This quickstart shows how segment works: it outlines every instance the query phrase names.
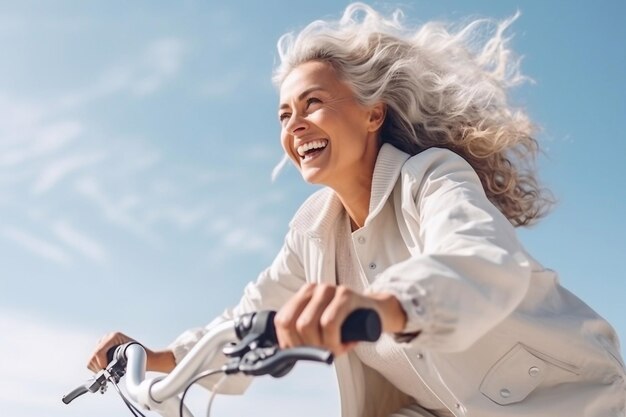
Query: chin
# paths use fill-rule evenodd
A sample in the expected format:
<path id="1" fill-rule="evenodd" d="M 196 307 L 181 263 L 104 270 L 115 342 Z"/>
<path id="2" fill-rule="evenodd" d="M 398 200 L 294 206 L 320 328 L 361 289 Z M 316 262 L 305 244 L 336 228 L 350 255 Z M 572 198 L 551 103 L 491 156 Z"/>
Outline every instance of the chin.
<path id="1" fill-rule="evenodd" d="M 322 178 L 321 172 L 318 170 L 304 169 L 300 169 L 300 172 L 302 177 L 304 181 L 310 184 L 317 185 L 326 185 Z"/>

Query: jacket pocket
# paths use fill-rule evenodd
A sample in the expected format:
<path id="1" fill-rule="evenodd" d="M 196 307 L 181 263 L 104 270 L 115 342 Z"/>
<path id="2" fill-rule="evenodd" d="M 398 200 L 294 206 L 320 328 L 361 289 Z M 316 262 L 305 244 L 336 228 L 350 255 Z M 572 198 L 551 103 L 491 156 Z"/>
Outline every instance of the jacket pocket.
<path id="1" fill-rule="evenodd" d="M 573 365 L 567 364 L 552 358 L 535 350 L 518 343 L 499 360 L 495 364 L 487 373 L 480 386 L 480 392 L 498 405 L 508 405 L 522 401 L 545 380 L 546 376 L 556 367 L 561 372 L 565 372 L 573 376 L 578 373 L 578 369 Z"/>

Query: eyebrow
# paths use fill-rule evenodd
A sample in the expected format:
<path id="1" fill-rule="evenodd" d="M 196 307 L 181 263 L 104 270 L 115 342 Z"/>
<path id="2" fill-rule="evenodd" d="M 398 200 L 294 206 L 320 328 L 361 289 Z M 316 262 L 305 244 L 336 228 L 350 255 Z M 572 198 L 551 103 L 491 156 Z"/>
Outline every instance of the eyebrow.
<path id="1" fill-rule="evenodd" d="M 315 91 L 322 91 L 326 92 L 327 90 L 320 86 L 314 86 L 307 89 L 298 95 L 297 100 L 300 101 L 309 94 Z M 280 109 L 288 108 L 290 106 L 286 103 L 282 103 L 279 108 Z"/>

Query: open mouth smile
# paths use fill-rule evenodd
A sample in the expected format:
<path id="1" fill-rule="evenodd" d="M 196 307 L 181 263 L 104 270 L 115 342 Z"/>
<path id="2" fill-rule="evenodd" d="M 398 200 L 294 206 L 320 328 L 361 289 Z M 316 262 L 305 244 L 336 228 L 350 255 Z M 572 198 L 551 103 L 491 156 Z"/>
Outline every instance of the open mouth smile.
<path id="1" fill-rule="evenodd" d="M 301 159 L 305 160 L 310 159 L 322 152 L 328 144 L 328 139 L 321 139 L 305 143 L 305 144 L 298 146 L 296 150 Z"/>

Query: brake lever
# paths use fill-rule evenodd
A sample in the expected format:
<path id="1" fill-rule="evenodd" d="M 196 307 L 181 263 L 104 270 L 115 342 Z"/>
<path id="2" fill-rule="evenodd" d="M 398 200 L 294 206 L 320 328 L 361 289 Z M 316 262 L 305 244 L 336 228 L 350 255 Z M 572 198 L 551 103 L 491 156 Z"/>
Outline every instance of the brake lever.
<path id="1" fill-rule="evenodd" d="M 68 404 L 75 399 L 80 396 L 88 392 L 89 392 L 89 390 L 86 385 L 87 384 L 85 384 L 76 388 L 67 394 L 62 397 L 62 400 L 64 404 Z"/>
<path id="2" fill-rule="evenodd" d="M 63 403 L 68 404 L 75 399 L 80 396 L 88 392 L 94 393 L 100 391 L 103 395 L 106 390 L 107 386 L 107 381 L 109 376 L 109 372 L 105 370 L 101 370 L 96 374 L 89 380 L 84 384 L 76 388 L 69 393 L 64 395 L 62 399 Z"/>
<path id="3" fill-rule="evenodd" d="M 116 384 L 117 384 L 124 375 L 125 371 L 126 361 L 122 358 L 118 359 L 114 359 L 109 364 L 106 369 L 101 370 L 98 372 L 84 384 L 76 388 L 69 393 L 63 396 L 62 400 L 64 404 L 68 404 L 78 397 L 88 392 L 94 393 L 99 391 L 103 395 L 106 391 L 108 382 L 111 377 Z"/>
<path id="4" fill-rule="evenodd" d="M 334 360 L 332 353 L 324 349 L 313 347 L 298 347 L 282 350 L 275 346 L 270 347 L 258 348 L 250 351 L 243 356 L 238 365 L 238 370 L 244 374 L 253 376 L 268 375 L 278 378 L 283 376 L 290 372 L 296 363 L 301 360 L 320 362 L 331 364 Z"/>
<path id="5" fill-rule="evenodd" d="M 300 347 L 283 350 L 279 349 L 274 323 L 275 311 L 260 311 L 241 316 L 235 324 L 235 329 L 239 342 L 231 343 L 223 348 L 223 353 L 231 359 L 224 368 L 224 372 L 231 374 L 241 372 L 247 375 L 259 376 L 268 374 L 277 377 L 282 377 L 290 371 L 298 360 L 304 360 L 322 362 L 329 364 L 333 362 L 333 355 L 327 350 L 311 347 Z M 382 327 L 379 315 L 372 309 L 357 309 L 348 316 L 341 327 L 341 342 L 360 341 L 376 341 L 380 336 Z"/>

